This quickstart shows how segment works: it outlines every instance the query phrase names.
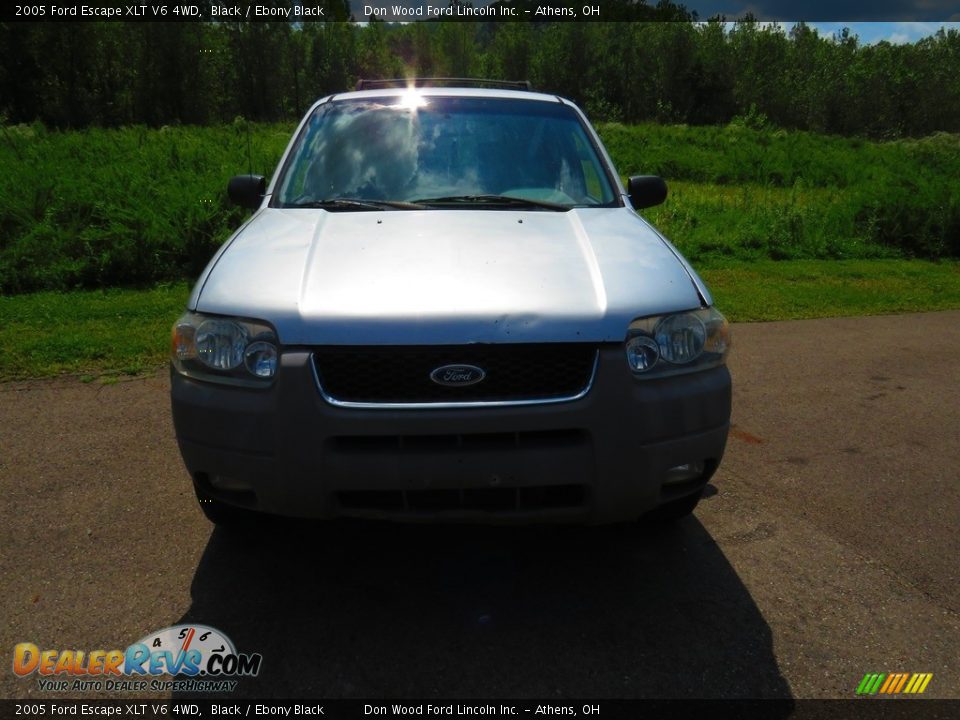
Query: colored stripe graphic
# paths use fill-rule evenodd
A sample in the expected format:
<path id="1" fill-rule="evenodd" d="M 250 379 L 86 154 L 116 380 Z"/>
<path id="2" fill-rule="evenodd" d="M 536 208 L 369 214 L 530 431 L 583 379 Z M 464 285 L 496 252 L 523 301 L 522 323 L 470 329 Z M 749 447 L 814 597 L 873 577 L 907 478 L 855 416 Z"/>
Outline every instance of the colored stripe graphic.
<path id="1" fill-rule="evenodd" d="M 902 673 L 901 678 L 895 689 L 891 692 L 900 693 L 909 676 L 909 673 Z"/>
<path id="2" fill-rule="evenodd" d="M 909 673 L 896 673 L 891 675 L 891 678 L 886 687 L 885 692 L 889 694 L 895 694 L 899 692 L 903 685 L 909 677 Z"/>
<path id="3" fill-rule="evenodd" d="M 904 691 L 905 693 L 914 694 L 922 694 L 932 678 L 932 673 L 915 673 L 907 685 Z"/>
<path id="4" fill-rule="evenodd" d="M 885 694 L 890 695 L 903 693 L 908 694 L 922 694 L 926 689 L 932 678 L 933 673 L 866 673 L 856 689 L 855 694 L 860 695 L 866 695 Z"/>
<path id="5" fill-rule="evenodd" d="M 867 673 L 864 677 L 857 689 L 856 694 L 876 694 L 882 683 L 887 676 L 882 673 Z"/>

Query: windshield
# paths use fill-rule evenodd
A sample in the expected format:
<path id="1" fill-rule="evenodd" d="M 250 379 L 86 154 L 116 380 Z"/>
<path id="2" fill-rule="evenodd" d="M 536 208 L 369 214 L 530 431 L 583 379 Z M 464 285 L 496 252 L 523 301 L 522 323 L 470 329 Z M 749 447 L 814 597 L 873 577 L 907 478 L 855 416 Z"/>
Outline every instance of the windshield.
<path id="1" fill-rule="evenodd" d="M 274 204 L 283 207 L 325 207 L 329 209 L 364 209 L 361 203 L 330 202 L 340 200 L 379 202 L 378 209 L 430 206 L 565 209 L 572 207 L 617 205 L 617 201 L 599 154 L 576 112 L 565 104 L 527 100 L 421 96 L 413 92 L 396 97 L 330 102 L 318 107 L 306 124 L 279 181 Z"/>

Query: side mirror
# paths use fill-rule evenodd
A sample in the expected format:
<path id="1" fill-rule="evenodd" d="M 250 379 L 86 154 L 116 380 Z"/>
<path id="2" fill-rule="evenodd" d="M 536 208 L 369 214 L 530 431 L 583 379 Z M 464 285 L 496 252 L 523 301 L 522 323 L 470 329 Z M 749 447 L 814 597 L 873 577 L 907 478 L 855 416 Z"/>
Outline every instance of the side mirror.
<path id="1" fill-rule="evenodd" d="M 230 199 L 235 205 L 250 209 L 258 209 L 266 190 L 266 182 L 264 176 L 254 175 L 239 175 L 230 179 L 227 190 Z"/>
<path id="2" fill-rule="evenodd" d="M 666 182 L 660 176 L 634 176 L 629 178 L 628 185 L 628 193 L 632 204 L 635 209 L 640 209 L 655 206 L 664 202 L 668 194 Z"/>

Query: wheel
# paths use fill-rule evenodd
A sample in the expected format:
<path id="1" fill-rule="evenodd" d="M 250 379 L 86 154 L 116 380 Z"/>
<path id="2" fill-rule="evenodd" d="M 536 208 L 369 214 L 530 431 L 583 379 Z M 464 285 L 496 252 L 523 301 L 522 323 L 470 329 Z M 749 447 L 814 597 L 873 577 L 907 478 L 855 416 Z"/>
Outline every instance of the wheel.
<path id="1" fill-rule="evenodd" d="M 669 525 L 677 522 L 690 515 L 698 504 L 702 496 L 702 490 L 691 495 L 667 502 L 646 514 L 641 519 L 642 521 L 660 525 Z"/>
<path id="2" fill-rule="evenodd" d="M 264 519 L 261 513 L 227 504 L 213 498 L 195 486 L 195 491 L 200 509 L 209 521 L 222 528 L 236 530 L 251 529 L 262 523 Z"/>

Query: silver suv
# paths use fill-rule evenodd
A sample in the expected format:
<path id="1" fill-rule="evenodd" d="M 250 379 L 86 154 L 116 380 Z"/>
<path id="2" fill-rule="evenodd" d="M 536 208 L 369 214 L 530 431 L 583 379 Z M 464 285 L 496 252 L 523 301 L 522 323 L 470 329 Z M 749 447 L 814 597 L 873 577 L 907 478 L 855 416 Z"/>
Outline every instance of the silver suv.
<path id="1" fill-rule="evenodd" d="M 595 523 L 627 520 L 648 513 L 673 519 L 691 512 L 723 455 L 730 417 L 729 328 L 700 278 L 672 245 L 635 211 L 664 201 L 667 187 L 658 176 L 632 177 L 624 189 L 594 129 L 573 102 L 506 83 L 444 83 L 380 81 L 317 101 L 297 129 L 269 185 L 259 175 L 232 178 L 228 194 L 254 213 L 212 258 L 173 329 L 171 391 L 176 438 L 204 513 L 222 525 L 270 514 L 319 518 L 350 516 L 402 520 Z"/>

